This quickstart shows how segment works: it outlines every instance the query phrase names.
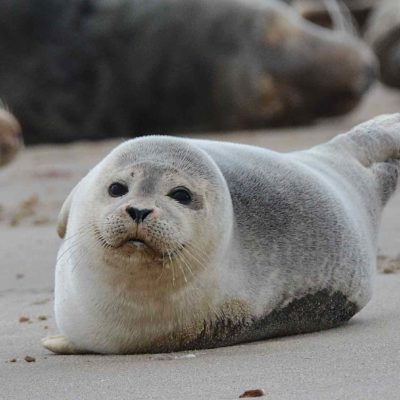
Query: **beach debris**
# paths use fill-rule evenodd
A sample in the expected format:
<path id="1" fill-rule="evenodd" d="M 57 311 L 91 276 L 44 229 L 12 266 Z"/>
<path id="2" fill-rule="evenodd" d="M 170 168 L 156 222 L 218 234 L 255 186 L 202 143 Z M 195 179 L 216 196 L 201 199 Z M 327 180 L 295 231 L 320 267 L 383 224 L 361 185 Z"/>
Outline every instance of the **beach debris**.
<path id="1" fill-rule="evenodd" d="M 25 323 L 30 322 L 30 318 L 26 316 L 22 316 L 19 318 L 19 322 L 21 323 Z"/>
<path id="2" fill-rule="evenodd" d="M 23 201 L 19 204 L 18 209 L 11 218 L 10 223 L 11 226 L 17 226 L 24 219 L 32 216 L 36 213 L 38 205 L 39 205 L 39 197 L 36 195 L 32 195 L 25 200 Z"/>
<path id="3" fill-rule="evenodd" d="M 29 363 L 34 362 L 37 360 L 33 357 L 28 355 L 26 356 L 25 356 L 24 360 Z"/>
<path id="4" fill-rule="evenodd" d="M 239 398 L 247 398 L 260 397 L 265 396 L 266 392 L 262 389 L 249 389 L 251 390 L 247 390 L 240 395 Z"/>
<path id="5" fill-rule="evenodd" d="M 25 275 L 22 273 L 18 273 L 15 275 L 16 279 L 20 279 L 24 278 Z"/>
<path id="6" fill-rule="evenodd" d="M 386 274 L 390 274 L 398 272 L 400 272 L 400 256 L 395 257 L 393 258 L 381 255 L 379 256 L 378 257 L 378 271 L 381 273 Z"/>
<path id="7" fill-rule="evenodd" d="M 49 223 L 50 222 L 50 218 L 45 216 L 41 217 L 39 217 L 34 219 L 33 224 L 36 225 L 44 225 Z"/>
<path id="8" fill-rule="evenodd" d="M 13 358 L 9 360 L 10 363 L 14 363 L 18 360 L 15 358 Z"/>
<path id="9" fill-rule="evenodd" d="M 35 301 L 32 303 L 30 304 L 35 305 L 42 305 L 47 304 L 50 300 L 50 298 L 46 298 L 44 299 Z"/>
<path id="10" fill-rule="evenodd" d="M 40 315 L 36 318 L 38 318 L 38 320 L 43 321 L 47 320 L 49 318 L 45 315 Z"/>

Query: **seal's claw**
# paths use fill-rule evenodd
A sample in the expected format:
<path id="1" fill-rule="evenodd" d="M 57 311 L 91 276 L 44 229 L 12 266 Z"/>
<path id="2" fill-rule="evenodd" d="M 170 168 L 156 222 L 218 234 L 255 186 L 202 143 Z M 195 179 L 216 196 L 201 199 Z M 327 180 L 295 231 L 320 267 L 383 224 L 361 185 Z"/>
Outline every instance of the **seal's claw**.
<path id="1" fill-rule="evenodd" d="M 65 336 L 61 335 L 51 336 L 42 339 L 41 344 L 47 349 L 55 353 L 60 354 L 79 354 L 84 352 L 78 350 Z"/>

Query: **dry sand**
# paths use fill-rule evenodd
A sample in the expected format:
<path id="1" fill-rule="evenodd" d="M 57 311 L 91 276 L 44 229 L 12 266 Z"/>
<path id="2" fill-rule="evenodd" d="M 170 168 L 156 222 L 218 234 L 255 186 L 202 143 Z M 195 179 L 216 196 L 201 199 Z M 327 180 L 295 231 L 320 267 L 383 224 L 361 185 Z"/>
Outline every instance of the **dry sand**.
<path id="1" fill-rule="evenodd" d="M 380 240 L 381 268 L 384 272 L 377 275 L 375 294 L 369 305 L 346 325 L 340 328 L 324 332 L 272 340 L 219 349 L 162 356 L 56 356 L 41 348 L 40 339 L 44 336 L 57 333 L 52 309 L 54 264 L 59 241 L 55 232 L 56 217 L 63 200 L 77 181 L 119 141 L 95 143 L 82 143 L 63 146 L 42 146 L 28 149 L 10 166 L 0 171 L 0 268 L 0 399 L 83 399 L 235 399 L 246 390 L 264 388 L 266 399 L 361 399 L 400 399 L 400 273 L 390 273 L 399 269 L 400 239 L 400 193 L 391 201 L 384 215 Z M 206 134 L 200 136 L 260 145 L 283 151 L 305 148 L 324 141 L 366 119 L 382 113 L 400 111 L 400 92 L 390 91 L 377 85 L 358 110 L 346 117 L 324 121 L 312 127 L 219 135 Z"/>

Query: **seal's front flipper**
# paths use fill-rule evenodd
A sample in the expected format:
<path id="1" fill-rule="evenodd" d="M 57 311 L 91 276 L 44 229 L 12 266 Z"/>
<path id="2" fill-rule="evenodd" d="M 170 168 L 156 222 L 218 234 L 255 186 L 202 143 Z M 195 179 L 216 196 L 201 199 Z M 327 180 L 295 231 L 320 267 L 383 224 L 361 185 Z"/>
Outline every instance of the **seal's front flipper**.
<path id="1" fill-rule="evenodd" d="M 89 353 L 86 351 L 80 350 L 75 347 L 66 337 L 62 335 L 56 336 L 50 336 L 42 339 L 41 344 L 47 349 L 55 353 L 60 354 L 80 354 Z"/>

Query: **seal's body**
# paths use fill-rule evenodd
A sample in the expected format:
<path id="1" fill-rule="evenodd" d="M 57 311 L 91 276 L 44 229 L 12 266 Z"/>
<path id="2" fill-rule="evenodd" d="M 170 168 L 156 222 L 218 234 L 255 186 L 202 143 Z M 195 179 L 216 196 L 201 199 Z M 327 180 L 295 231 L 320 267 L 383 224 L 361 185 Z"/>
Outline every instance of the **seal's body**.
<path id="1" fill-rule="evenodd" d="M 55 0 L 15 0 L 0 2 L 0 93 L 15 112 L 24 129 L 26 143 L 63 142 L 80 139 L 98 139 L 161 132 L 231 130 L 275 125 L 306 123 L 320 117 L 345 113 L 354 107 L 374 80 L 375 57 L 363 42 L 346 34 L 323 29 L 302 19 L 291 6 L 272 0 L 74 0 L 66 2 Z"/>
<path id="2" fill-rule="evenodd" d="M 22 147 L 23 142 L 22 137 L 21 128 L 19 123 L 13 115 L 13 114 L 2 107 L 1 100 L 0 103 L 0 167 L 5 165 L 12 161 Z"/>
<path id="3" fill-rule="evenodd" d="M 400 88 L 400 3 L 396 0 L 383 0 L 376 5 L 369 18 L 365 35 L 365 39 L 374 51 L 378 58 L 380 65 L 380 76 L 382 81 L 387 85 Z"/>
<path id="4" fill-rule="evenodd" d="M 156 136 L 131 140 L 119 146 L 80 182 L 66 201 L 60 215 L 59 233 L 66 238 L 60 250 L 56 271 L 55 307 L 56 319 L 63 336 L 44 339 L 44 345 L 52 351 L 64 353 L 92 352 L 107 353 L 157 352 L 216 347 L 275 336 L 320 330 L 336 326 L 348 320 L 367 303 L 371 296 L 371 283 L 376 265 L 377 234 L 381 210 L 397 184 L 400 149 L 400 116 L 390 116 L 375 119 L 308 151 L 281 154 L 260 148 L 237 144 Z"/>

